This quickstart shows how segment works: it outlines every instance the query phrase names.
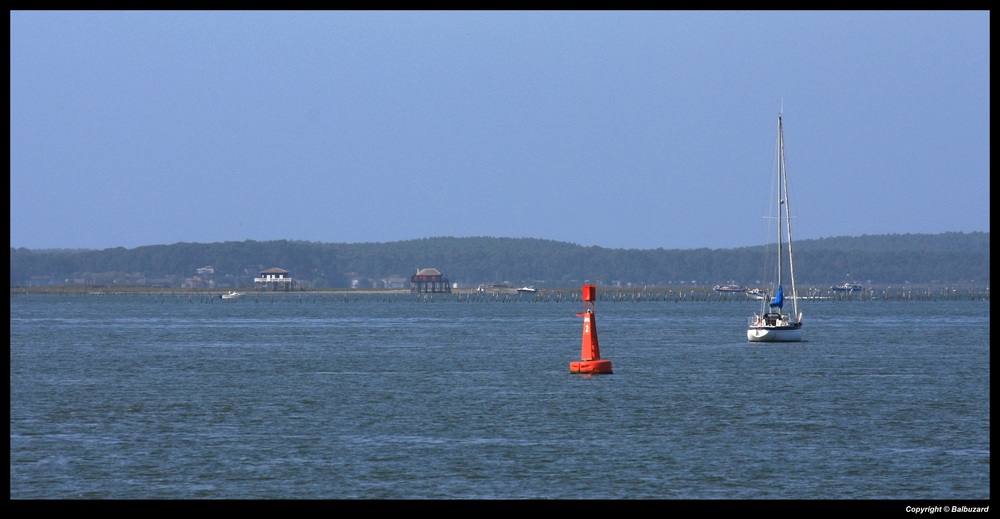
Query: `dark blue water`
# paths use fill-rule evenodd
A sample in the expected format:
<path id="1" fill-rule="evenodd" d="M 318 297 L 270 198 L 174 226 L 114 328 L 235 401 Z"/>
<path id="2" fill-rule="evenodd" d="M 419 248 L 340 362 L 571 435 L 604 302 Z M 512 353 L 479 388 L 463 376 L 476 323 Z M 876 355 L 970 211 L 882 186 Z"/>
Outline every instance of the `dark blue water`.
<path id="1" fill-rule="evenodd" d="M 175 295 L 17 295 L 10 298 L 10 498 L 15 499 L 652 499 L 990 499 L 990 366 L 989 301 L 820 301 L 805 303 L 805 343 L 749 344 L 743 327 L 756 302 L 597 301 L 596 311 L 602 357 L 613 361 L 614 375 L 571 375 L 568 363 L 580 360 L 583 307 L 578 301 L 418 299 L 408 294 L 383 298 L 291 295 L 234 301 Z"/>

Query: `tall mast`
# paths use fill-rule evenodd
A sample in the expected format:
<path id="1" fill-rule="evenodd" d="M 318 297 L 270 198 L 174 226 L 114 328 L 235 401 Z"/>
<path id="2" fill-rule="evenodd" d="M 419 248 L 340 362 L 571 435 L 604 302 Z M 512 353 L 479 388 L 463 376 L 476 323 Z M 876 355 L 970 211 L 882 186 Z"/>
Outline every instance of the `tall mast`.
<path id="1" fill-rule="evenodd" d="M 798 319 L 797 299 L 797 292 L 795 284 L 794 269 L 792 255 L 791 216 L 788 194 L 787 172 L 785 162 L 783 139 L 783 131 L 781 123 L 781 117 L 779 114 L 780 156 L 780 178 L 782 194 L 781 196 L 784 209 L 788 247 L 789 269 L 793 307 L 793 318 Z"/>
<path id="2" fill-rule="evenodd" d="M 782 116 L 779 112 L 778 123 L 778 211 L 776 222 L 777 228 L 777 285 L 779 288 L 782 284 L 783 260 L 782 238 L 783 232 L 782 228 L 783 212 L 783 207 L 785 203 L 785 196 L 783 187 L 784 175 L 783 133 L 782 126 Z"/>

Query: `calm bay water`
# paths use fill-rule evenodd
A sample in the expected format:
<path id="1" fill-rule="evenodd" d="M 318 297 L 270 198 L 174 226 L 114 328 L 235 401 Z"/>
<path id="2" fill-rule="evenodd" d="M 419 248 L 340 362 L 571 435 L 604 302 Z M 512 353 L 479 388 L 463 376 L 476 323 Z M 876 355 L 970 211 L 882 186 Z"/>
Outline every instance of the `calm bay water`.
<path id="1" fill-rule="evenodd" d="M 990 499 L 990 342 L 988 301 L 817 301 L 805 303 L 805 343 L 752 345 L 745 340 L 744 319 L 757 308 L 754 302 L 597 301 L 596 312 L 602 357 L 613 361 L 614 375 L 571 375 L 568 364 L 581 358 L 581 302 L 527 299 L 427 300 L 408 295 L 377 297 L 283 295 L 227 301 L 205 297 L 142 295 L 17 295 L 10 298 L 10 497 L 17 499 Z"/>

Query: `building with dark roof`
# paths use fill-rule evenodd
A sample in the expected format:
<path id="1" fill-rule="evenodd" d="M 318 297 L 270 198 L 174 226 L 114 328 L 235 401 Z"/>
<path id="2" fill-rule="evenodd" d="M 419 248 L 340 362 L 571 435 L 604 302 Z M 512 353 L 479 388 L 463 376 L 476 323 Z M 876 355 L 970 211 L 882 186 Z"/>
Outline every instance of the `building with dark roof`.
<path id="1" fill-rule="evenodd" d="M 416 293 L 451 293 L 451 286 L 448 279 L 443 277 L 440 271 L 434 268 L 419 269 L 411 278 L 411 292 Z"/>

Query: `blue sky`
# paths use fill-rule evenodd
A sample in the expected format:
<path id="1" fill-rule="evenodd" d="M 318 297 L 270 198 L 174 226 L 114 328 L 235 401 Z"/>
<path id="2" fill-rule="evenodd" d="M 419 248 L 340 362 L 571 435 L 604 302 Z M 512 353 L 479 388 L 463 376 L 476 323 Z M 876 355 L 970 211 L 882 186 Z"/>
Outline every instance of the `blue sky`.
<path id="1" fill-rule="evenodd" d="M 782 112 L 796 239 L 879 234 L 989 231 L 990 20 L 988 11 L 681 12 L 667 11 L 481 12 L 91 12 L 10 12 L 10 247 L 97 249 L 178 243 L 284 239 L 331 243 L 384 242 L 443 236 L 529 237 L 611 248 L 650 249 L 729 248 L 761 244 L 761 219 L 772 179 L 778 112 Z"/>

